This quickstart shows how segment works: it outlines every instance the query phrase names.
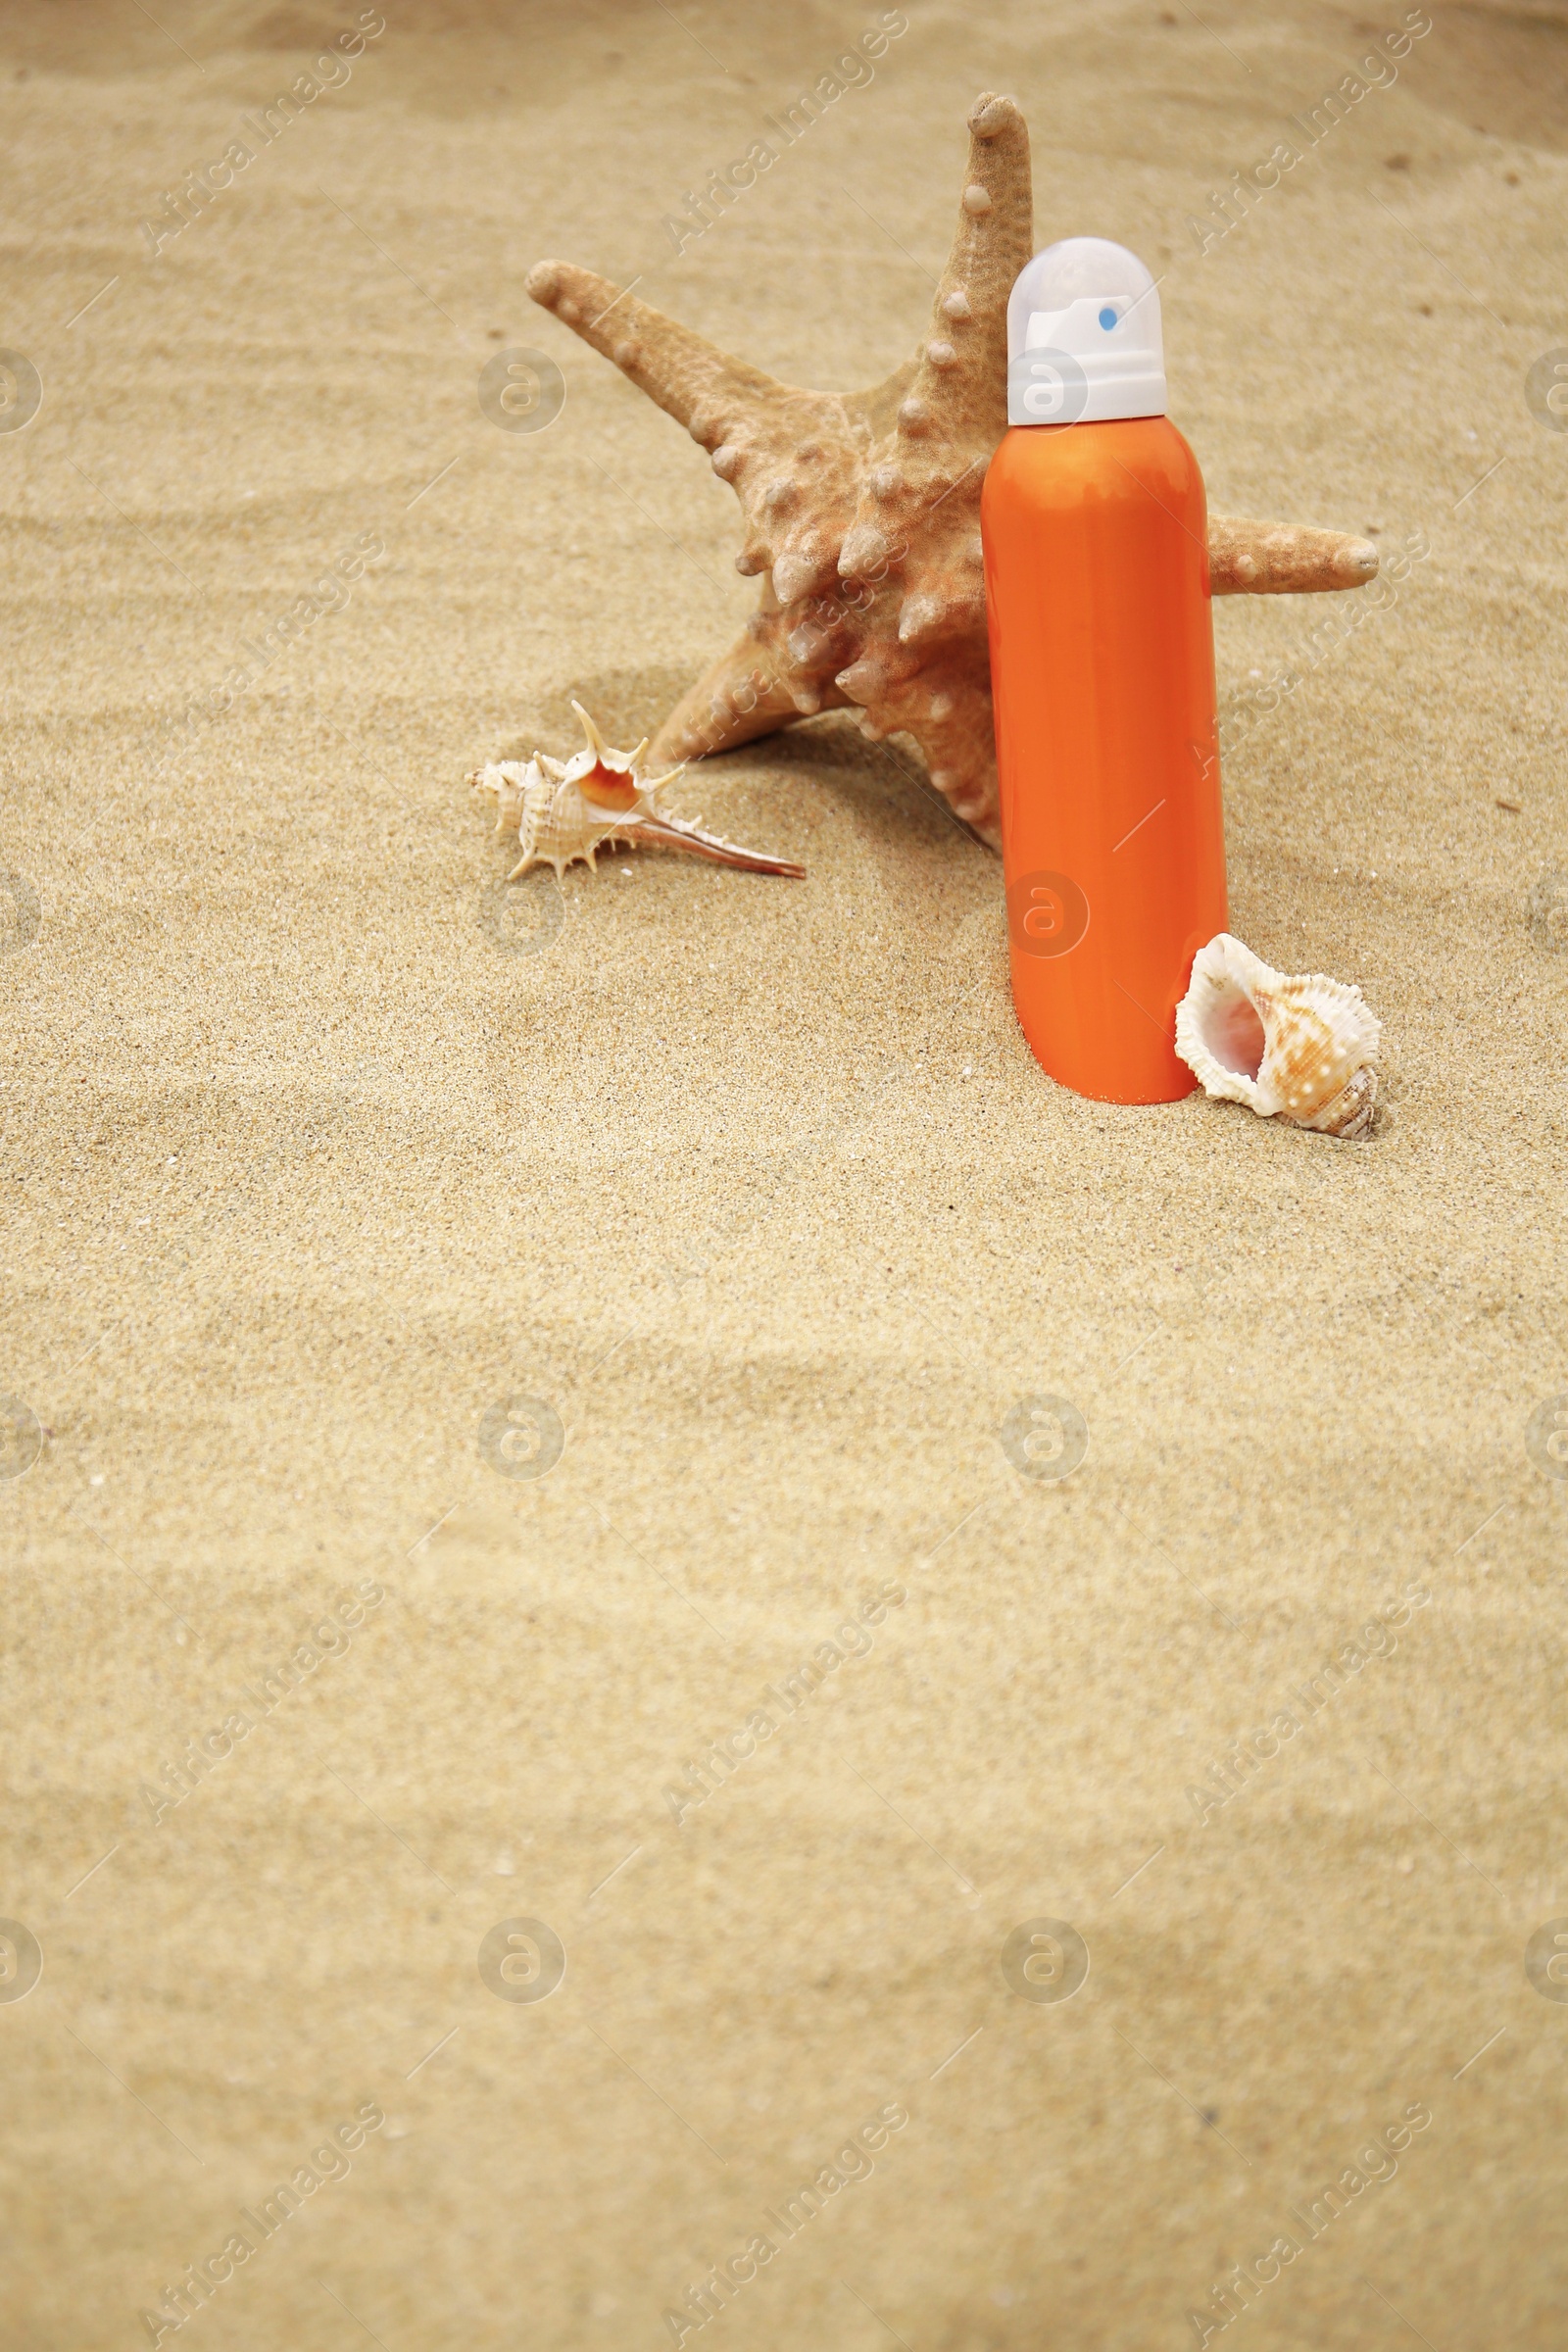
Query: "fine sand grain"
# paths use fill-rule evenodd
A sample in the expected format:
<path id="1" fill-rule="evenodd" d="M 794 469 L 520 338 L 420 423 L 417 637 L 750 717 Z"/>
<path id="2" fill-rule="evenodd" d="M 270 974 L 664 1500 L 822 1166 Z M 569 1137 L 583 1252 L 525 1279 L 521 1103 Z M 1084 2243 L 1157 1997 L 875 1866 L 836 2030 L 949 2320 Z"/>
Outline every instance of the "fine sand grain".
<path id="1" fill-rule="evenodd" d="M 1250 2352 L 1558 2352 L 1564 2312 L 1568 2012 L 1525 1973 L 1528 1939 L 1568 1911 L 1562 1710 L 1568 1488 L 1526 1426 L 1568 1384 L 1562 1240 L 1568 915 L 1562 698 L 1568 441 L 1526 406 L 1526 370 L 1568 340 L 1568 14 L 1551 0 L 1454 8 L 1220 241 L 1190 226 L 1406 13 L 1247 0 L 910 6 L 881 64 L 678 260 L 662 220 L 882 14 L 874 7 L 386 0 L 386 30 L 156 259 L 139 224 L 357 19 L 357 7 L 7 0 L 0 12 L 6 345 L 39 371 L 39 414 L 0 441 L 5 600 L 3 868 L 22 879 L 5 960 L 6 1305 L 0 1387 L 38 1416 L 40 1458 L 0 1488 L 7 1723 L 0 1908 L 43 1952 L 36 1989 L 0 2005 L 6 2352 L 127 2352 L 178 2316 L 170 2290 L 247 2229 L 259 2247 L 183 2325 L 222 2352 L 466 2352 L 696 2343 L 662 2315 L 737 2256 L 701 2339 L 739 2352 L 1177 2352 L 1232 2312 Z M 1231 600 L 1216 609 L 1233 928 L 1271 962 L 1359 981 L 1390 1041 L 1376 1135 L 1339 1147 L 1206 1102 L 1114 1110 L 1058 1091 L 1023 1048 L 1007 997 L 999 866 L 936 807 L 913 756 L 828 715 L 684 778 L 672 805 L 809 869 L 796 885 L 643 855 L 516 885 L 462 779 L 488 757 L 574 747 L 573 695 L 622 742 L 656 722 L 749 611 L 732 497 L 678 429 L 522 293 L 543 254 L 592 265 L 782 376 L 843 389 L 877 380 L 914 343 L 949 241 L 975 93 L 1014 92 L 1034 134 L 1037 236 L 1098 230 L 1160 270 L 1172 406 L 1220 507 L 1424 546 L 1394 606 L 1333 645 L 1312 632 L 1355 600 Z M 478 409 L 479 368 L 515 345 L 559 364 L 566 405 L 545 432 L 503 433 Z M 475 1958 L 493 1928 L 544 1921 L 567 1956 L 549 2000 L 497 1999 Z M 1070 1478 L 1020 1476 L 998 1433 L 1029 1396 L 1069 1399 L 1088 1435 Z M 1023 1998 L 1003 1945 L 1037 1919 L 1071 1923 L 1091 1967 L 1072 2000 Z M 245 647 L 367 543 L 384 554 L 265 671 Z M 260 674 L 187 743 L 165 724 L 247 664 Z M 294 2179 L 302 2205 L 267 2238 L 243 2217 Z M 311 2156 L 362 2111 L 386 2117 L 343 2162 Z M 908 2118 L 868 2157 L 840 2152 L 889 2111 Z M 815 2180 L 823 2208 L 787 2236 L 786 2201 Z"/>

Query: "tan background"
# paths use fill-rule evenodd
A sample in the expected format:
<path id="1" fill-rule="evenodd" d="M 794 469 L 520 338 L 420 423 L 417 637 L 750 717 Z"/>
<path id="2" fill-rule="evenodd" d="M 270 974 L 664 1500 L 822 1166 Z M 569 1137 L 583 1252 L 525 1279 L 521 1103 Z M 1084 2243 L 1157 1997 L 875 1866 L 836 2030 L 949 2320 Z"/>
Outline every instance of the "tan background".
<path id="1" fill-rule="evenodd" d="M 189 2327 L 227 2352 L 661 2345 L 662 2313 L 886 2102 L 912 2122 L 706 2331 L 707 2343 L 831 2352 L 1175 2352 L 1225 2265 L 1256 2254 L 1410 2102 L 1433 2126 L 1235 2325 L 1254 2352 L 1560 2345 L 1568 2016 L 1525 1980 L 1526 1938 L 1568 1907 L 1561 1719 L 1568 1490 L 1530 1463 L 1526 1418 L 1568 1384 L 1561 1250 L 1566 957 L 1527 918 L 1542 870 L 1567 864 L 1561 709 L 1566 438 L 1531 418 L 1524 371 L 1568 337 L 1563 9 L 1444 9 L 1403 69 L 1206 258 L 1185 224 L 1399 17 L 1290 5 L 911 7 L 884 64 L 677 264 L 660 219 L 879 13 L 819 7 L 387 5 L 387 33 L 155 264 L 136 223 L 356 10 L 9 3 L 0 14 L 6 343 L 40 368 L 44 408 L 0 449 L 6 625 L 3 862 L 38 893 L 39 934 L 6 960 L 6 1312 L 1 1382 L 48 1428 L 42 1459 L 0 1492 L 6 1640 L 3 1913 L 40 1938 L 43 1980 L 1 2015 L 6 2346 L 82 2352 L 147 2341 L 138 2316 L 365 2098 L 388 2123 Z M 621 735 L 656 719 L 747 610 L 730 496 L 672 425 L 521 294 L 541 254 L 595 265 L 779 373 L 845 388 L 884 374 L 919 331 L 961 184 L 966 106 L 985 87 L 1016 93 L 1035 136 L 1038 237 L 1098 229 L 1161 267 L 1172 404 L 1221 507 L 1431 541 L 1400 601 L 1318 667 L 1226 763 L 1233 927 L 1270 960 L 1359 980 L 1388 1026 L 1387 1111 L 1370 1143 L 1339 1148 L 1206 1102 L 1114 1111 L 1055 1090 L 1022 1048 L 1006 996 L 998 866 L 930 806 L 906 744 L 878 754 L 834 716 L 690 778 L 678 806 L 810 868 L 803 886 L 630 856 L 570 873 L 554 940 L 548 875 L 497 911 L 505 862 L 462 778 L 510 745 L 570 751 L 574 692 Z M 887 1578 L 908 1591 L 874 1643 L 676 1831 L 661 1792 Z M 138 1794 L 359 1577 L 385 1583 L 382 1607 L 158 1827 Z M 1233 1801 L 1200 1824 L 1185 1788 L 1412 1579 L 1431 1602 Z M 389 558 L 198 744 L 162 764 L 159 729 L 366 529 Z M 1304 660 L 1322 606 L 1234 599 L 1215 612 L 1223 703 Z M 567 1946 L 566 1981 L 539 2007 L 497 2001 L 475 1972 L 480 1936 L 509 1916 L 542 1917 Z M 476 371 L 512 343 L 557 358 L 568 399 L 548 432 L 505 435 L 478 414 Z M 1019 2000 L 998 1967 L 1008 1930 L 1045 1914 L 1088 1939 L 1090 1982 L 1064 2006 Z M 1031 1485 L 1003 1456 L 1002 1418 L 1034 1392 L 1073 1399 L 1091 1435 L 1074 1477 Z M 481 1415 L 523 1395 L 560 1412 L 566 1450 L 547 1479 L 508 1482 L 477 1451 Z"/>

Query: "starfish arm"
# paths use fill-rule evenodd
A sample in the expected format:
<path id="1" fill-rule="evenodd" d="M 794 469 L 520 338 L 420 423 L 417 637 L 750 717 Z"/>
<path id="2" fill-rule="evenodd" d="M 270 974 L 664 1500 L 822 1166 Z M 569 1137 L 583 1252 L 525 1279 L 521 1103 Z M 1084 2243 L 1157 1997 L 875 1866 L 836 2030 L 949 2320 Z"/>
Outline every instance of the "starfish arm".
<path id="1" fill-rule="evenodd" d="M 991 848 L 1000 848 L 1000 819 L 992 703 L 984 635 L 977 645 L 949 642 L 925 658 L 888 640 L 885 628 L 866 644 L 857 661 L 839 674 L 836 684 L 858 710 L 859 730 L 876 743 L 897 733 L 910 736 L 924 757 L 932 783 L 966 826 Z"/>
<path id="2" fill-rule="evenodd" d="M 758 627 L 772 616 L 761 614 L 689 690 L 662 726 L 652 747 L 651 761 L 656 766 L 713 755 L 780 729 L 807 715 L 798 690 L 786 683 L 773 648 Z M 842 707 L 849 699 L 829 683 L 811 708 Z"/>
<path id="3" fill-rule="evenodd" d="M 542 262 L 528 274 L 528 292 L 617 367 L 710 452 L 713 472 L 737 491 L 746 518 L 746 541 L 735 566 L 745 575 L 771 572 L 781 604 L 826 587 L 835 579 L 840 546 L 872 432 L 866 402 L 789 386 L 733 357 L 592 272 L 561 262 Z"/>
<path id="4" fill-rule="evenodd" d="M 968 117 L 971 151 L 952 247 L 933 306 L 930 334 L 917 356 L 913 380 L 898 414 L 905 431 L 919 430 L 956 445 L 993 447 L 1006 429 L 1007 308 L 1012 286 L 1033 253 L 1031 159 L 1027 127 L 1013 99 L 987 93 L 977 99 Z"/>
<path id="5" fill-rule="evenodd" d="M 1375 576 L 1379 564 L 1378 550 L 1368 539 L 1330 530 L 1209 514 L 1208 535 L 1211 591 L 1214 596 L 1239 593 L 1269 594 L 1337 591 L 1362 586 Z"/>
<path id="6" fill-rule="evenodd" d="M 1006 428 L 1007 304 L 1013 281 L 1032 254 L 1031 157 L 1026 125 L 1011 98 L 985 94 L 969 112 L 970 155 L 952 250 L 935 298 L 930 333 L 912 364 L 868 399 L 874 404 L 898 387 L 900 395 L 838 562 L 843 576 L 876 576 L 888 560 L 896 561 L 937 504 L 962 483 L 964 510 L 975 509 L 986 463 Z"/>
<path id="7" fill-rule="evenodd" d="M 925 757 L 931 781 L 956 813 L 986 846 L 1000 852 L 1002 844 L 997 771 L 990 694 L 986 687 L 967 682 L 956 685 L 951 694 L 952 711 L 944 720 L 925 716 L 906 728 Z"/>
<path id="8" fill-rule="evenodd" d="M 788 389 L 762 370 L 744 363 L 594 272 L 567 263 L 543 260 L 530 270 L 525 284 L 529 295 L 622 370 L 631 382 L 707 446 L 718 438 L 725 410 L 761 405 L 788 396 Z"/>

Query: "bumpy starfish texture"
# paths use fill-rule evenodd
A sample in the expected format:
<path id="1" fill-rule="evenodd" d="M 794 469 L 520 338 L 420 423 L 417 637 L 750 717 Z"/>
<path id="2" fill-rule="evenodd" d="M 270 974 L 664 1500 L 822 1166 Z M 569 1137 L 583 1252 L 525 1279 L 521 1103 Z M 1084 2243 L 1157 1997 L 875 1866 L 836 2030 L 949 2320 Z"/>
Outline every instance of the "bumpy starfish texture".
<path id="1" fill-rule="evenodd" d="M 969 116 L 970 162 L 952 251 L 936 296 L 930 331 L 915 356 L 874 390 L 846 396 L 794 388 L 736 359 L 591 270 L 544 261 L 528 274 L 528 293 L 610 360 L 710 452 L 713 471 L 736 489 L 746 520 L 739 571 L 764 575 L 760 603 L 743 635 L 681 700 L 653 744 L 656 764 L 719 752 L 828 708 L 858 707 L 862 730 L 875 741 L 902 731 L 919 745 L 934 783 L 960 818 L 996 847 L 998 805 L 979 510 L 984 471 L 1006 427 L 1007 296 L 1034 250 L 1029 141 L 1024 120 L 1010 97 L 982 95 Z M 1339 533 L 1217 515 L 1210 518 L 1209 558 L 1214 594 L 1350 589 L 1373 577 L 1379 558 L 1370 542 Z"/>

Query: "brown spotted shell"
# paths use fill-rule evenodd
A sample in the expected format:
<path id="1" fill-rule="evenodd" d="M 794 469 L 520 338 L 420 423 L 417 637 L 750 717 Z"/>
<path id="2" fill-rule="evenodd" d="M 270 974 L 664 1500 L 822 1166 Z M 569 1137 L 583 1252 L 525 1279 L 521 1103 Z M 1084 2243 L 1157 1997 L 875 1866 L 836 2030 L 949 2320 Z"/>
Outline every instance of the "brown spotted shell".
<path id="1" fill-rule="evenodd" d="M 1234 936 L 1223 932 L 1200 951 L 1176 1019 L 1176 1049 L 1210 1097 L 1244 1103 L 1256 1112 L 1348 1141 L 1363 1135 L 1370 1125 L 1376 1099 L 1376 1061 L 1382 1025 L 1365 1004 L 1359 988 L 1319 974 L 1285 975 L 1274 970 Z"/>

